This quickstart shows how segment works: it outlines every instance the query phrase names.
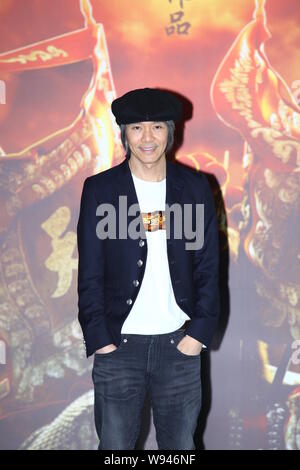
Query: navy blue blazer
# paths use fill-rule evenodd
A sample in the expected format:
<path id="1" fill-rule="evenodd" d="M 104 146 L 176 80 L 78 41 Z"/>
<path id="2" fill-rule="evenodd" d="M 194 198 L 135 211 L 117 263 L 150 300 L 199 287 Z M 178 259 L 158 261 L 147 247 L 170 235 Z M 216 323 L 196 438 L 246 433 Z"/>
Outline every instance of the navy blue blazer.
<path id="1" fill-rule="evenodd" d="M 128 224 L 139 215 L 141 234 L 137 239 L 127 238 L 118 238 L 119 228 L 119 195 L 127 196 L 127 208 L 138 201 L 128 161 L 125 159 L 122 163 L 95 175 L 90 176 L 84 181 L 77 227 L 77 239 L 79 259 L 78 266 L 78 319 L 82 329 L 87 358 L 98 349 L 112 343 L 119 347 L 121 340 L 121 328 L 137 297 L 143 279 L 147 257 L 147 242 L 141 216 L 141 211 L 132 216 L 127 217 Z M 177 304 L 191 319 L 186 330 L 187 334 L 209 347 L 217 324 L 219 311 L 218 278 L 219 248 L 217 219 L 213 196 L 205 175 L 166 160 L 166 203 L 169 207 L 174 203 L 182 205 L 191 204 L 194 209 L 196 204 L 204 204 L 204 243 L 201 249 L 187 251 L 185 243 L 192 241 L 185 238 L 184 229 L 182 239 L 174 238 L 174 231 L 172 213 L 170 219 L 170 235 L 167 241 L 167 251 L 171 280 Z M 116 209 L 116 228 L 117 238 L 108 238 L 104 240 L 97 237 L 96 227 L 101 217 L 96 215 L 97 206 L 102 203 L 112 203 Z M 195 230 L 195 210 L 193 210 L 191 223 Z"/>

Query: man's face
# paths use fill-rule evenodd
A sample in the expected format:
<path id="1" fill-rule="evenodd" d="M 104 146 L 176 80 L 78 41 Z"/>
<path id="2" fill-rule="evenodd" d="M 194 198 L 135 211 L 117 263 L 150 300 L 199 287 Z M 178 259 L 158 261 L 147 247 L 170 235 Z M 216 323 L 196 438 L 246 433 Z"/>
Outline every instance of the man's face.
<path id="1" fill-rule="evenodd" d="M 153 163 L 159 160 L 163 155 L 164 157 L 168 138 L 168 128 L 165 122 L 148 121 L 126 125 L 126 134 L 131 153 L 131 157 L 136 158 L 144 163 Z"/>

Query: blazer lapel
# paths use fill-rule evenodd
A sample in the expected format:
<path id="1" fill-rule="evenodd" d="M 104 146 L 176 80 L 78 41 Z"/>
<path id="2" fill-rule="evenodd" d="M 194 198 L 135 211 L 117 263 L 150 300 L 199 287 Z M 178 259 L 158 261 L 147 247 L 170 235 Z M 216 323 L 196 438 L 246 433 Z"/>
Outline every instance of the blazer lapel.
<path id="1" fill-rule="evenodd" d="M 170 208 L 174 204 L 181 204 L 181 197 L 183 186 L 179 171 L 176 164 L 171 162 L 167 160 L 166 182 L 166 205 Z M 172 211 L 170 214 L 170 218 L 169 222 L 170 224 L 169 228 L 170 232 L 170 240 L 174 239 L 174 215 Z"/>

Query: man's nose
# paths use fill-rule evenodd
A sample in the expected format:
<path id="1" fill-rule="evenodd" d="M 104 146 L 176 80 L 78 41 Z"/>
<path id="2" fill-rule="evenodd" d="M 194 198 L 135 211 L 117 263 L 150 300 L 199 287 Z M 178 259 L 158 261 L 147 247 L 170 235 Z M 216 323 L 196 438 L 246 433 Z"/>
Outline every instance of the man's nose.
<path id="1" fill-rule="evenodd" d="M 143 140 L 146 141 L 151 141 L 153 138 L 153 134 L 151 126 L 145 126 L 143 130 Z"/>

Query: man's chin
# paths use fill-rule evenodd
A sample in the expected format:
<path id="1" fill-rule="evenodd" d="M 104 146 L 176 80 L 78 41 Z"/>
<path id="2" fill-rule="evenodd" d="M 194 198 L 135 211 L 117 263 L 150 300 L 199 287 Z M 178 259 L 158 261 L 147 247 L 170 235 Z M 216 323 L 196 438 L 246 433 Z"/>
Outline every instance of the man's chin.
<path id="1" fill-rule="evenodd" d="M 142 162 L 145 163 L 157 163 L 163 156 L 164 158 L 164 154 L 165 153 L 161 154 L 155 153 L 157 154 L 153 154 L 145 155 L 146 154 L 139 155 L 138 159 Z"/>

